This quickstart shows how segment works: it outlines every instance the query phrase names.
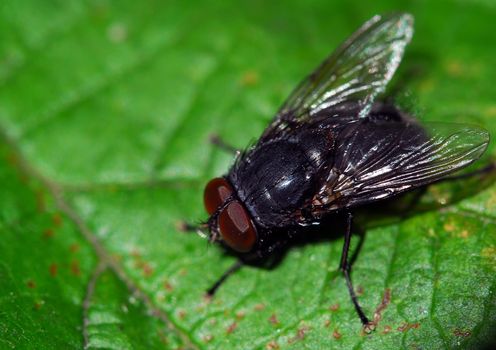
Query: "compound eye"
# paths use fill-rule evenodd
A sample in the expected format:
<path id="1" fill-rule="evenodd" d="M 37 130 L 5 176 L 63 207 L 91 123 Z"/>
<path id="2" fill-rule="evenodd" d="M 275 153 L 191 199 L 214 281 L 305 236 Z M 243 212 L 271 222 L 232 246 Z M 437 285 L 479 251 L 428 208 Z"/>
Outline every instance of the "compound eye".
<path id="1" fill-rule="evenodd" d="M 237 201 L 232 201 L 220 214 L 218 220 L 219 227 L 222 238 L 227 245 L 236 251 L 241 252 L 247 252 L 252 249 L 256 241 L 257 236 L 256 231 L 246 209 Z"/>
<path id="2" fill-rule="evenodd" d="M 204 205 L 208 213 L 211 215 L 217 210 L 233 192 L 231 185 L 223 178 L 213 178 L 206 186 L 204 192 Z"/>

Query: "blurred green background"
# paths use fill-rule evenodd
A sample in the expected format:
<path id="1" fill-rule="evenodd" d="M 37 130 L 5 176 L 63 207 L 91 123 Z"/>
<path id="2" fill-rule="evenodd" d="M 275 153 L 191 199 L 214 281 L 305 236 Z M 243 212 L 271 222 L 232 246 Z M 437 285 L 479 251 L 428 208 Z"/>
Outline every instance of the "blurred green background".
<path id="1" fill-rule="evenodd" d="M 204 220 L 201 196 L 205 181 L 226 171 L 232 159 L 207 143 L 213 131 L 240 148 L 255 140 L 294 86 L 339 44 L 372 15 L 393 11 L 408 11 L 415 16 L 415 34 L 392 85 L 399 91 L 397 98 L 422 119 L 477 124 L 496 134 L 496 78 L 494 29 L 496 2 L 489 0 L 393 1 L 230 1 L 19 1 L 3 0 L 0 9 L 0 348 L 103 348 L 226 349 L 477 349 L 490 340 L 496 321 L 496 186 L 491 186 L 453 205 L 369 230 L 352 275 L 361 292 L 360 302 L 371 316 L 388 288 L 392 298 L 375 333 L 365 337 L 337 269 L 342 239 L 294 248 L 274 271 L 246 267 L 229 280 L 211 304 L 202 298 L 203 292 L 234 260 L 198 237 L 178 233 L 174 226 L 179 219 Z M 450 188 L 433 188 L 430 194 L 440 202 L 450 195 Z M 496 154 L 493 141 L 482 163 Z"/>

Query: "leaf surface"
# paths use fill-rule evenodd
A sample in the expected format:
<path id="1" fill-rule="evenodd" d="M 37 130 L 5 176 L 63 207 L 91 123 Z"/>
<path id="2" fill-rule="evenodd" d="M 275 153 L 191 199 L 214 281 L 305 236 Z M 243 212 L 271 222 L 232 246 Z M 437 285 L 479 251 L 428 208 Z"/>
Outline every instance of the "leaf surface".
<path id="1" fill-rule="evenodd" d="M 0 6 L 0 270 L 0 347 L 49 349 L 56 348 L 275 349 L 319 349 L 478 348 L 490 339 L 496 322 L 496 187 L 471 181 L 430 188 L 425 198 L 451 205 L 415 214 L 403 220 L 369 227 L 352 273 L 366 314 L 373 316 L 387 292 L 391 294 L 374 334 L 364 336 L 341 276 L 337 271 L 343 238 L 293 248 L 274 270 L 248 267 L 231 277 L 210 303 L 203 298 L 204 291 L 235 259 L 196 236 L 176 231 L 178 220 L 198 221 L 206 218 L 202 205 L 203 185 L 212 177 L 225 173 L 232 160 L 207 142 L 213 131 L 237 147 L 244 147 L 258 137 L 293 87 L 342 41 L 372 15 L 392 11 L 408 11 L 415 17 L 415 34 L 389 90 L 423 120 L 476 124 L 496 135 L 496 97 L 493 32 L 496 9 L 490 1 L 388 1 L 362 2 L 286 1 L 284 5 L 264 2 L 196 3 L 177 1 L 43 1 L 4 1 Z M 480 165 L 496 154 L 493 141 Z"/>

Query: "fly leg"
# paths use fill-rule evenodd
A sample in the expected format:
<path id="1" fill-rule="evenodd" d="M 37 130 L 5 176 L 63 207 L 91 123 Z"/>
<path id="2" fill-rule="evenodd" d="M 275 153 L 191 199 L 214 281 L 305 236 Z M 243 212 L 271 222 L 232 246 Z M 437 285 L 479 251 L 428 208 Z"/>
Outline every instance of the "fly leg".
<path id="1" fill-rule="evenodd" d="M 350 296 L 354 305 L 356 311 L 362 323 L 365 327 L 369 327 L 371 324 L 369 320 L 365 315 L 363 311 L 358 302 L 353 286 L 350 276 L 351 270 L 351 266 L 348 260 L 348 255 L 350 246 L 352 221 L 353 217 L 349 211 L 347 217 L 347 225 L 345 234 L 345 238 L 340 264 L 340 269 L 343 273 L 346 281 Z"/>
<path id="2" fill-rule="evenodd" d="M 176 227 L 179 231 L 184 232 L 193 232 L 197 230 L 200 227 L 196 225 L 182 220 L 176 223 Z"/>
<path id="3" fill-rule="evenodd" d="M 449 176 L 440 179 L 434 182 L 438 183 L 461 180 L 479 176 L 482 180 L 484 176 L 489 175 L 496 170 L 496 162 L 493 162 L 481 168 L 467 173 Z M 405 207 L 405 208 L 400 211 L 406 215 L 414 210 L 417 205 L 420 204 L 422 196 L 427 192 L 429 186 L 424 186 L 415 190 L 412 197 Z"/>
<path id="4" fill-rule="evenodd" d="M 188 233 L 190 232 L 194 232 L 198 234 L 199 236 L 204 237 L 204 238 L 209 236 L 208 235 L 205 230 L 208 230 L 208 224 L 205 223 L 201 224 L 195 224 L 184 221 L 181 220 L 176 223 L 176 229 L 179 231 Z"/>
<path id="5" fill-rule="evenodd" d="M 282 253 L 284 247 L 286 247 L 286 241 L 279 241 L 262 250 L 253 253 L 249 255 L 244 257 L 243 259 L 239 259 L 224 272 L 221 276 L 206 292 L 207 296 L 212 297 L 218 289 L 226 280 L 226 279 L 245 265 L 254 263 L 259 262 L 268 257 L 277 256 L 281 251 Z M 272 264 L 277 264 L 277 261 L 273 261 Z"/>
<path id="6" fill-rule="evenodd" d="M 484 175 L 496 170 L 496 161 L 493 161 L 493 162 L 479 169 L 472 171 L 468 173 L 458 175 L 450 176 L 443 178 L 439 181 L 453 181 L 468 178 L 479 175 Z"/>
<path id="7" fill-rule="evenodd" d="M 219 137 L 219 135 L 215 134 L 210 136 L 210 141 L 211 143 L 216 146 L 225 151 L 234 155 L 239 155 L 240 151 L 234 147 L 228 144 Z"/>
<path id="8" fill-rule="evenodd" d="M 239 259 L 224 272 L 221 276 L 206 292 L 206 293 L 208 297 L 212 297 L 225 280 L 231 275 L 240 269 L 245 263 L 240 259 Z"/>
<path id="9" fill-rule="evenodd" d="M 206 292 L 208 297 L 212 297 L 218 289 L 228 277 L 234 273 L 242 267 L 246 263 L 242 260 L 238 259 L 235 263 L 226 270 L 221 276 Z M 189 223 L 184 221 L 180 221 L 177 225 L 178 230 L 185 232 L 196 232 L 202 236 L 208 237 L 207 235 L 203 230 L 208 228 L 208 224 L 203 224 L 197 225 Z"/>

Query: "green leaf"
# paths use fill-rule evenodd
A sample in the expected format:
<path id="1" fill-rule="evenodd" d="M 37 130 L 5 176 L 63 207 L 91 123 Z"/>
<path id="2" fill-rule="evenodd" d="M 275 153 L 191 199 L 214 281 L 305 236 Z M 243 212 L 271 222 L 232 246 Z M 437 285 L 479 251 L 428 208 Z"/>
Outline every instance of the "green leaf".
<path id="1" fill-rule="evenodd" d="M 479 124 L 496 136 L 494 17 L 496 9 L 491 1 L 406 1 L 400 5 L 391 0 L 369 2 L 287 1 L 283 4 L 255 1 L 217 3 L 173 1 L 2 1 L 0 14 L 0 348 L 76 348 L 313 349 L 479 348 L 491 339 L 496 320 L 496 186 L 459 181 L 456 185 L 432 187 L 426 198 L 452 205 L 420 212 L 405 219 L 369 227 L 352 275 L 366 313 L 371 316 L 391 294 L 375 332 L 364 336 L 338 267 L 343 238 L 293 248 L 274 270 L 248 267 L 230 277 L 210 303 L 202 294 L 235 259 L 195 235 L 182 234 L 175 229 L 179 220 L 199 221 L 206 218 L 202 205 L 202 189 L 208 179 L 226 172 L 232 160 L 207 142 L 213 131 L 237 147 L 244 147 L 258 137 L 291 88 L 357 27 L 374 14 L 396 10 L 412 12 L 416 20 L 414 37 L 392 86 L 408 94 L 398 98 L 425 120 Z M 494 141 L 480 165 L 496 154 Z"/>

